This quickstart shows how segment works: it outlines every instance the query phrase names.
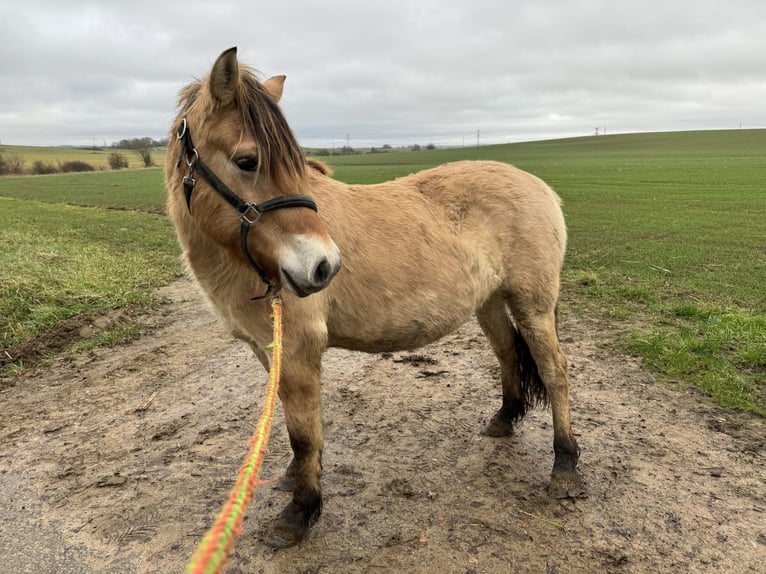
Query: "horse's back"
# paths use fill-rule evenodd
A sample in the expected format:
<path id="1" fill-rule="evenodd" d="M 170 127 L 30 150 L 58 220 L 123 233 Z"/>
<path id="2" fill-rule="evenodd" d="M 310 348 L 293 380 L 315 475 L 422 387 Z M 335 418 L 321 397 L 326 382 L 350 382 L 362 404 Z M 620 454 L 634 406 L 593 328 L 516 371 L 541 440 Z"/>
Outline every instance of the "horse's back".
<path id="1" fill-rule="evenodd" d="M 469 229 L 479 229 L 496 240 L 505 257 L 512 257 L 518 265 L 518 258 L 548 258 L 554 267 L 561 267 L 566 245 L 566 229 L 559 196 L 543 181 L 534 175 L 509 164 L 492 161 L 463 161 L 446 164 L 411 176 L 414 186 L 431 201 L 442 206 L 447 218 L 462 231 Z"/>
<path id="2" fill-rule="evenodd" d="M 474 209 L 490 209 L 496 212 L 522 213 L 526 215 L 535 214 L 536 218 L 551 216 L 557 219 L 560 212 L 560 198 L 544 181 L 532 174 L 510 164 L 494 161 L 475 161 L 467 160 L 440 165 L 409 176 L 418 190 L 433 201 L 447 205 Z"/>

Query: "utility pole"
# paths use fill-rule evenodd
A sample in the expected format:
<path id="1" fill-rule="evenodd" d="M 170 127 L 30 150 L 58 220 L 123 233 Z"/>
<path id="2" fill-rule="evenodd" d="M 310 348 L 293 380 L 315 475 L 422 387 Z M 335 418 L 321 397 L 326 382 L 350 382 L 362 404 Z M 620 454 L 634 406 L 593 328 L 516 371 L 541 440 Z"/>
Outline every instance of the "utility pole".
<path id="1" fill-rule="evenodd" d="M 480 130 L 477 130 L 477 147 L 480 147 Z"/>
<path id="2" fill-rule="evenodd" d="M 347 142 L 347 147 L 351 148 L 350 147 L 350 138 L 349 134 L 346 134 Z"/>

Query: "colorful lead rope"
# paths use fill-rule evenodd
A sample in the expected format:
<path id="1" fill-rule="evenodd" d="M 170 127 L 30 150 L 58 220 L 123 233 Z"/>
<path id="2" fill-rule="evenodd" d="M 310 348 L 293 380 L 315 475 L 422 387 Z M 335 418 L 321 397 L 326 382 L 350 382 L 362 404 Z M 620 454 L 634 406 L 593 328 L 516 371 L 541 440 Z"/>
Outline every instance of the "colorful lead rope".
<path id="1" fill-rule="evenodd" d="M 272 358 L 268 384 L 262 413 L 250 443 L 250 448 L 240 469 L 236 484 L 232 489 L 222 510 L 198 546 L 185 570 L 185 574 L 216 574 L 220 573 L 227 559 L 235 538 L 239 534 L 245 511 L 252 498 L 253 491 L 257 484 L 271 428 L 277 396 L 282 356 L 282 311 L 280 295 L 276 295 L 271 299 L 273 327 Z"/>

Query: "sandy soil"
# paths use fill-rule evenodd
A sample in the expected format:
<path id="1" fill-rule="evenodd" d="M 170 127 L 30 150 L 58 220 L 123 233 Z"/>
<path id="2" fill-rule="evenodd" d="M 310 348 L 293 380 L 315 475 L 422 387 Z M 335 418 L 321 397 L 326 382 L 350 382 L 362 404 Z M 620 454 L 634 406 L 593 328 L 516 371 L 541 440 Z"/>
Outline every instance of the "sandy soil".
<path id="1" fill-rule="evenodd" d="M 565 313 L 560 330 L 570 362 L 574 427 L 582 450 L 581 468 L 588 482 L 590 498 L 564 502 L 548 499 L 545 489 L 553 459 L 550 412 L 533 411 L 513 438 L 493 439 L 478 432 L 500 403 L 495 361 L 476 323 L 469 323 L 453 335 L 414 354 L 363 355 L 334 350 L 326 355 L 324 366 L 325 439 L 324 462 L 324 514 L 305 543 L 288 550 L 272 551 L 261 540 L 268 522 L 287 502 L 290 495 L 260 486 L 227 566 L 227 573 L 430 572 L 438 573 L 721 572 L 762 572 L 766 558 L 766 427 L 760 419 L 719 409 L 695 393 L 669 389 L 641 370 L 637 360 L 614 353 L 608 326 Z M 172 301 L 148 321 L 145 333 L 130 345 L 67 356 L 0 387 L 0 555 L 3 573 L 180 572 L 228 494 L 260 411 L 266 376 L 249 351 L 222 331 L 188 282 L 180 281 L 163 291 Z M 277 477 L 289 461 L 289 444 L 279 410 L 262 478 Z"/>

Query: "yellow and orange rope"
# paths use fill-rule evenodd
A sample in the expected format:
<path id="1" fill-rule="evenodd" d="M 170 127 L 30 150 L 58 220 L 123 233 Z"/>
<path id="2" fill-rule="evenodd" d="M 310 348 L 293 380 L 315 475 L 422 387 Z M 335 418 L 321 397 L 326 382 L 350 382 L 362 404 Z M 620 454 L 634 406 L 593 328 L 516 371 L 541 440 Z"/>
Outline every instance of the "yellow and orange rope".
<path id="1" fill-rule="evenodd" d="M 219 574 L 227 559 L 235 538 L 239 534 L 245 511 L 252 498 L 254 488 L 258 485 L 258 477 L 268 441 L 277 397 L 282 356 L 282 311 L 280 295 L 275 295 L 271 300 L 273 325 L 272 359 L 268 385 L 262 413 L 250 443 L 250 448 L 240 469 L 236 484 L 232 489 L 222 510 L 198 546 L 185 570 L 185 574 Z"/>

